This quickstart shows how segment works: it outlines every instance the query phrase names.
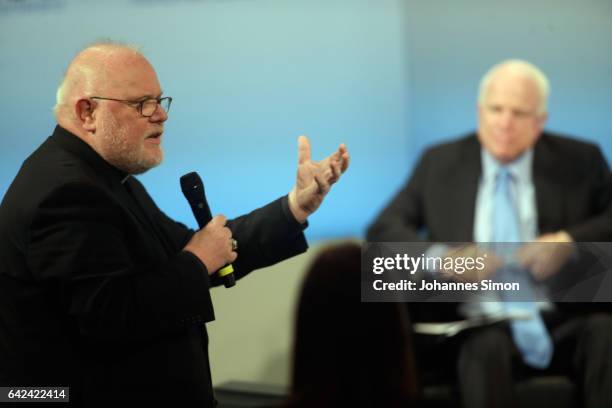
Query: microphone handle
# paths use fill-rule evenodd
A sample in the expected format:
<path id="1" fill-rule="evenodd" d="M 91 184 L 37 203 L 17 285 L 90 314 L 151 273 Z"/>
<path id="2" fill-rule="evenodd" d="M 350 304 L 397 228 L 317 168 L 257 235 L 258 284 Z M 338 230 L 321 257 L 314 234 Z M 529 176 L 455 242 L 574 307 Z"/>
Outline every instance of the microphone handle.
<path id="1" fill-rule="evenodd" d="M 197 201 L 188 199 L 189 204 L 195 217 L 200 229 L 204 228 L 212 219 L 212 213 L 203 193 L 202 196 Z M 235 281 L 234 270 L 232 264 L 228 263 L 220 269 L 217 272 L 222 279 L 225 287 L 228 288 L 235 286 Z"/>

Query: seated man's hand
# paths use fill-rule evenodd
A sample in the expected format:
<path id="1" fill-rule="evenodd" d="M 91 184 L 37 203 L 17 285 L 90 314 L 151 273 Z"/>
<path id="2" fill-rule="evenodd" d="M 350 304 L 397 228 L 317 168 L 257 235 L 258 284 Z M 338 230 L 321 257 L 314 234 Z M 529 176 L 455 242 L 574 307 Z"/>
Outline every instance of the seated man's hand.
<path id="1" fill-rule="evenodd" d="M 445 258 L 449 258 L 453 259 L 453 265 L 464 265 L 464 271 L 460 273 L 456 269 L 443 269 L 441 272 L 446 276 L 456 281 L 469 282 L 478 282 L 484 279 L 490 278 L 503 263 L 502 259 L 500 258 L 492 251 L 482 247 L 477 244 L 471 244 L 453 248 L 445 254 Z M 483 267 L 478 267 L 474 261 L 475 267 L 471 268 L 465 267 L 465 263 L 467 259 L 471 259 L 475 261 L 478 257 L 482 263 Z"/>
<path id="2" fill-rule="evenodd" d="M 311 160 L 311 148 L 308 138 L 301 135 L 298 139 L 298 161 L 297 178 L 296 183 L 289 195 L 289 206 L 295 218 L 301 223 L 305 222 L 308 216 L 317 210 L 321 203 L 333 184 L 338 181 L 341 175 L 348 168 L 349 162 L 349 155 L 345 145 L 341 144 L 336 152 L 332 154 L 323 160 L 318 162 Z"/>
<path id="3" fill-rule="evenodd" d="M 573 240 L 567 232 L 563 231 L 554 233 L 543 234 L 534 241 L 526 244 L 519 250 L 517 254 L 520 264 L 531 272 L 532 275 L 538 280 L 543 280 L 557 273 L 568 261 L 574 252 Z"/>

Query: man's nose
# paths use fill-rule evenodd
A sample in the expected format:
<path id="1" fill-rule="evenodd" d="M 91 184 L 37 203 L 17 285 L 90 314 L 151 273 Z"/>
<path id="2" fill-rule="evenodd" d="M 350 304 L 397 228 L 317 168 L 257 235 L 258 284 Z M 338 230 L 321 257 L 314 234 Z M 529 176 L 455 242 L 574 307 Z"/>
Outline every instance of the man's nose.
<path id="1" fill-rule="evenodd" d="M 157 123 L 161 123 L 165 122 L 168 118 L 168 112 L 163 108 L 164 107 L 160 104 L 159 103 L 153 115 L 149 118 L 151 122 Z"/>
<path id="2" fill-rule="evenodd" d="M 514 118 L 512 111 L 508 110 L 504 110 L 501 114 L 499 118 L 499 125 L 505 129 L 509 128 L 512 125 Z"/>

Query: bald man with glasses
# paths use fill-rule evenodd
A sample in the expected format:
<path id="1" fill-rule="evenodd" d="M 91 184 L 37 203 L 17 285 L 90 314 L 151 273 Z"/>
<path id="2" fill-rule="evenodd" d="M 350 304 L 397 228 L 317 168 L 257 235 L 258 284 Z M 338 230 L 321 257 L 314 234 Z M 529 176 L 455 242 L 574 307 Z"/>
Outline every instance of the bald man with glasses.
<path id="1" fill-rule="evenodd" d="M 209 288 L 221 283 L 215 272 L 232 262 L 237 279 L 256 269 L 270 265 L 306 251 L 307 245 L 303 232 L 308 216 L 318 209 L 327 193 L 348 166 L 349 157 L 345 145 L 320 162 L 311 160 L 308 138 L 298 138 L 298 168 L 296 184 L 290 193 L 244 216 L 228 221 L 220 214 L 197 232 L 169 218 L 159 209 L 135 176 L 160 164 L 163 158 L 162 140 L 172 98 L 163 95 L 155 70 L 139 51 L 127 46 L 113 43 L 99 43 L 82 50 L 70 64 L 57 93 L 55 112 L 58 125 L 51 136 L 26 160 L 3 199 L 0 209 L 0 386 L 70 386 L 71 406 L 112 406 L 122 402 L 138 406 L 215 407 L 208 357 L 206 323 L 215 319 Z"/>

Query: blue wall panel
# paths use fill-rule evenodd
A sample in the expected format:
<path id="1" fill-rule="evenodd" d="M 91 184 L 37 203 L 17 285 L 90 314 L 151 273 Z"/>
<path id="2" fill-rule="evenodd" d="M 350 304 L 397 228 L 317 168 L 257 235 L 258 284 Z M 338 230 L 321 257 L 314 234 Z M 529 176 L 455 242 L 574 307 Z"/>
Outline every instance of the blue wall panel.
<path id="1" fill-rule="evenodd" d="M 313 218 L 307 235 L 312 239 L 363 235 L 364 228 L 407 178 L 419 153 L 429 144 L 465 133 L 475 127 L 475 97 L 478 79 L 492 64 L 509 57 L 526 58 L 541 66 L 550 76 L 552 89 L 550 129 L 571 133 L 599 143 L 609 159 L 612 155 L 612 50 L 605 41 L 612 37 L 612 6 L 608 0 L 519 2 L 463 1 L 334 0 L 330 1 L 250 0 L 205 1 L 117 0 L 102 2 L 81 2 L 73 0 L 0 1 L 0 132 L 4 140 L 0 163 L 0 195 L 5 191 L 24 158 L 52 131 L 54 95 L 63 70 L 78 48 L 103 37 L 139 44 L 157 70 L 165 94 L 175 97 L 165 135 L 166 160 L 161 166 L 140 177 L 163 210 L 178 220 L 196 226 L 177 184 L 182 173 L 196 169 L 204 179 L 213 211 L 236 216 L 290 191 L 295 173 L 297 135 L 305 133 L 311 137 L 314 158 L 321 158 L 343 141 L 349 146 L 353 160 L 349 171 Z"/>

